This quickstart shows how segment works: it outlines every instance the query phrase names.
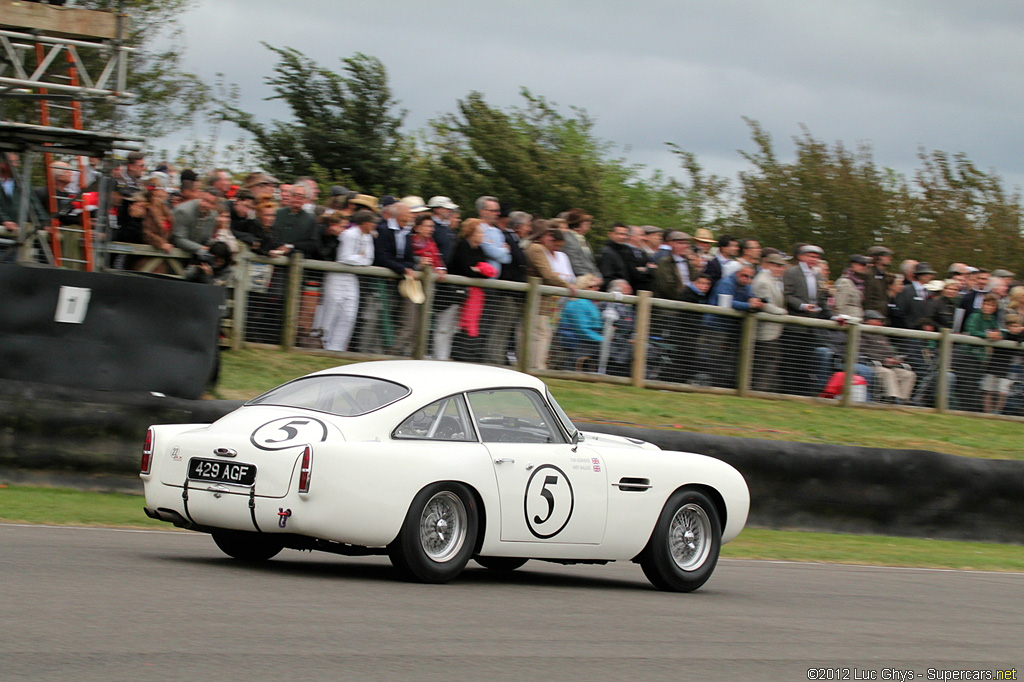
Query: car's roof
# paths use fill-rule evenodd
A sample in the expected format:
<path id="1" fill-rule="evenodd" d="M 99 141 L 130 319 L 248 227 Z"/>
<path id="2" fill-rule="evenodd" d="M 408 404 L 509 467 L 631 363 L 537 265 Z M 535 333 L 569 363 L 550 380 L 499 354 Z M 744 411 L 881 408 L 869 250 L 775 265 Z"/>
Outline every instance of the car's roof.
<path id="1" fill-rule="evenodd" d="M 499 387 L 521 386 L 545 391 L 545 384 L 535 377 L 509 369 L 464 363 L 423 360 L 389 360 L 355 363 L 319 371 L 311 375 L 349 374 L 374 377 L 402 384 L 419 393 L 435 393 L 440 396 L 460 391 Z"/>

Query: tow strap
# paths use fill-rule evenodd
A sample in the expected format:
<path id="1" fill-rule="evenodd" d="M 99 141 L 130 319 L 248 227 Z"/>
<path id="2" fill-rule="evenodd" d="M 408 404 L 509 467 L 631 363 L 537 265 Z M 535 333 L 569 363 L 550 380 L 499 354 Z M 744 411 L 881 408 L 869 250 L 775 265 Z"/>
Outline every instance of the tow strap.
<path id="1" fill-rule="evenodd" d="M 189 522 L 196 526 L 194 519 L 191 516 L 188 507 L 188 492 L 189 480 L 186 476 L 184 483 L 182 496 L 185 515 Z"/>
<path id="2" fill-rule="evenodd" d="M 256 519 L 255 506 L 255 484 L 250 489 L 249 502 L 249 506 L 252 522 L 257 532 L 263 533 L 259 526 Z"/>

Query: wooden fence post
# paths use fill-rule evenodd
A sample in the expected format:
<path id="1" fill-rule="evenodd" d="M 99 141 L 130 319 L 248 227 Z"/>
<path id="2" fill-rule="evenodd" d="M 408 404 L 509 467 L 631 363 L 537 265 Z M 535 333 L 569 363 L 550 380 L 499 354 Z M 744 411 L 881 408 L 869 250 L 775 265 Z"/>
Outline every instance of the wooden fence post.
<path id="1" fill-rule="evenodd" d="M 417 326 L 412 355 L 413 359 L 420 360 L 427 356 L 430 336 L 430 331 L 435 293 L 436 276 L 430 264 L 425 263 L 420 273 L 420 277 L 425 299 L 423 303 L 419 305 Z"/>
<path id="2" fill-rule="evenodd" d="M 844 374 L 840 404 L 844 407 L 849 407 L 853 401 L 852 390 L 854 377 L 856 373 L 856 366 L 859 355 L 861 328 L 859 324 L 847 325 L 847 337 L 843 364 Z M 870 392 L 870 385 L 866 388 Z"/>
<path id="3" fill-rule="evenodd" d="M 303 267 L 303 257 L 301 253 L 293 252 L 290 259 L 286 287 L 283 317 L 283 325 L 281 343 L 282 349 L 287 351 L 294 348 L 297 334 L 297 324 L 300 307 Z"/>
<path id="4" fill-rule="evenodd" d="M 949 399 L 950 387 L 949 376 L 951 371 L 954 348 L 952 341 L 951 329 L 946 328 L 940 329 L 939 351 L 935 395 L 935 408 L 938 413 L 946 413 L 949 408 Z"/>
<path id="5" fill-rule="evenodd" d="M 633 355 L 631 373 L 633 387 L 644 388 L 646 384 L 647 349 L 650 335 L 650 328 L 652 305 L 652 293 L 646 290 L 638 291 L 638 299 L 636 312 Z"/>
<path id="6" fill-rule="evenodd" d="M 240 250 L 236 266 L 238 273 L 233 294 L 232 327 L 232 340 L 231 347 L 234 351 L 244 347 L 246 331 L 246 322 L 249 290 L 251 285 L 250 252 L 244 248 Z"/>
<path id="7" fill-rule="evenodd" d="M 535 277 L 528 277 L 528 287 L 523 307 L 521 343 L 521 347 L 517 355 L 517 369 L 525 373 L 529 373 L 531 355 L 533 351 L 533 330 L 536 318 L 539 313 L 540 298 L 539 287 L 542 279 Z"/>
<path id="8" fill-rule="evenodd" d="M 756 339 L 757 320 L 753 314 L 746 314 L 742 322 L 736 379 L 737 396 L 746 397 L 749 393 L 754 362 L 753 362 Z"/>

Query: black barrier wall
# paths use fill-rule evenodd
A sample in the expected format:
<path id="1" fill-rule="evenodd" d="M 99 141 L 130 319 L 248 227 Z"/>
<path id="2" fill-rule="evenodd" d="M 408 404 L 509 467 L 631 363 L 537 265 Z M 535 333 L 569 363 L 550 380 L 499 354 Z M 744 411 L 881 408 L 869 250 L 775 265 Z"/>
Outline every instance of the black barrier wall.
<path id="1" fill-rule="evenodd" d="M 154 391 L 183 398 L 198 398 L 204 391 L 216 361 L 219 320 L 224 299 L 223 288 L 170 279 L 121 274 L 79 272 L 57 268 L 9 265 L 0 265 L 0 378 L 110 391 Z"/>
<path id="2" fill-rule="evenodd" d="M 646 440 L 666 450 L 698 452 L 728 462 L 744 475 L 751 493 L 750 523 L 758 526 L 970 540 L 1024 543 L 1024 462 L 979 459 L 921 450 L 896 450 L 741 438 L 593 423 L 582 428 Z"/>
<path id="3" fill-rule="evenodd" d="M 765 527 L 1024 543 L 1024 462 L 976 459 L 926 451 L 861 448 L 728 437 L 615 425 L 579 423 L 582 429 L 644 439 L 666 450 L 697 452 L 729 462 L 743 474 L 751 491 L 750 525 Z M 203 401 L 160 398 L 147 394 L 114 394 L 0 380 L 0 482 L 47 482 L 92 488 L 142 491 L 137 474 L 146 426 L 162 423 L 210 423 L 240 406 L 240 401 Z"/>

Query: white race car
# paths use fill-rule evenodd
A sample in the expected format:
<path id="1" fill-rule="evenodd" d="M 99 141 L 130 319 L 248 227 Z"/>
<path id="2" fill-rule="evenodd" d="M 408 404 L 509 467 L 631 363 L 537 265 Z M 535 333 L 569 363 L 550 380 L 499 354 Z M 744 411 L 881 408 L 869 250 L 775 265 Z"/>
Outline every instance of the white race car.
<path id="1" fill-rule="evenodd" d="M 347 555 L 387 554 L 404 577 L 437 584 L 455 578 L 471 559 L 492 570 L 513 570 L 531 559 L 568 563 L 638 562 L 656 588 L 689 592 L 703 585 L 715 568 L 721 545 L 737 536 L 746 522 L 750 495 L 742 475 L 727 463 L 698 454 L 663 451 L 648 442 L 577 430 L 539 379 L 510 370 L 466 364 L 423 361 L 386 361 L 352 364 L 307 375 L 265 393 L 212 424 L 153 425 L 147 432 L 141 468 L 148 516 L 209 534 L 225 553 L 244 562 L 269 560 L 283 549 L 320 550 Z"/>

